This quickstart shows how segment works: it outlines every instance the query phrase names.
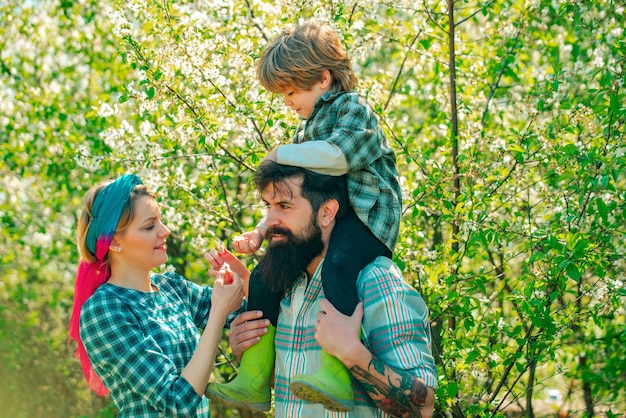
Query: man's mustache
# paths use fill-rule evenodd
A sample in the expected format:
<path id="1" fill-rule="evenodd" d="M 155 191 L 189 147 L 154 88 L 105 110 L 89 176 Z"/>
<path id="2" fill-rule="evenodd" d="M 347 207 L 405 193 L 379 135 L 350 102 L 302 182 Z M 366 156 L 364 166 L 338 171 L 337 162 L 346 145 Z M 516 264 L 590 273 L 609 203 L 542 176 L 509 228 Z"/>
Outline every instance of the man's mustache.
<path id="1" fill-rule="evenodd" d="M 278 235 L 283 235 L 287 237 L 291 237 L 293 235 L 291 231 L 289 229 L 282 227 L 272 227 L 267 229 L 266 234 L 266 238 L 271 240 L 271 236 L 275 234 Z"/>

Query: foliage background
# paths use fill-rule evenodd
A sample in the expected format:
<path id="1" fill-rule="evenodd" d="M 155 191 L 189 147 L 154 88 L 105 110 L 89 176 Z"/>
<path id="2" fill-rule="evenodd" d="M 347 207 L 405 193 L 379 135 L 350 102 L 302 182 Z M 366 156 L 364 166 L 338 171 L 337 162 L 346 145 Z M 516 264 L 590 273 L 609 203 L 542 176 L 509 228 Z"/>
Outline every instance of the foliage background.
<path id="1" fill-rule="evenodd" d="M 288 25 L 305 18 L 325 19 L 337 28 L 351 54 L 360 82 L 358 90 L 373 104 L 397 154 L 405 198 L 401 239 L 395 256 L 408 281 L 420 291 L 429 305 L 440 377 L 437 404 L 438 416 L 541 416 L 565 409 L 573 416 L 617 416 L 626 412 L 625 242 L 626 194 L 624 1 L 611 0 L 380 1 L 218 0 L 182 1 L 4 0 L 0 5 L 0 302 L 0 409 L 5 417 L 115 416 L 111 403 L 88 392 L 66 334 L 77 256 L 73 233 L 83 193 L 94 183 L 132 170 L 158 191 L 165 218 L 172 230 L 170 265 L 194 281 L 210 283 L 201 254 L 254 225 L 262 213 L 248 182 L 258 161 L 277 144 L 289 142 L 297 119 L 255 81 L 254 64 L 265 43 Z M 218 380 L 230 375 L 233 366 L 225 362 L 214 375 Z M 546 389 L 559 389 L 563 397 L 546 404 Z M 238 416 L 236 411 L 214 410 L 218 416 Z"/>

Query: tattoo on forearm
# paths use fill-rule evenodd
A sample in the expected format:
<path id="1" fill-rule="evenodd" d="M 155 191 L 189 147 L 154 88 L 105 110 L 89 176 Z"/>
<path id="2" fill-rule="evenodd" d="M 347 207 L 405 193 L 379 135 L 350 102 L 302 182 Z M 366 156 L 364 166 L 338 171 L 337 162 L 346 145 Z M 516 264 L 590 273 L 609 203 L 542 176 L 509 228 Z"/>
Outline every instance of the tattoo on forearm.
<path id="1" fill-rule="evenodd" d="M 361 384 L 378 407 L 393 416 L 404 417 L 422 417 L 421 409 L 425 406 L 428 394 L 428 388 L 423 380 L 404 372 L 393 369 L 374 357 L 365 370 L 359 366 L 352 367 L 351 372 Z"/>

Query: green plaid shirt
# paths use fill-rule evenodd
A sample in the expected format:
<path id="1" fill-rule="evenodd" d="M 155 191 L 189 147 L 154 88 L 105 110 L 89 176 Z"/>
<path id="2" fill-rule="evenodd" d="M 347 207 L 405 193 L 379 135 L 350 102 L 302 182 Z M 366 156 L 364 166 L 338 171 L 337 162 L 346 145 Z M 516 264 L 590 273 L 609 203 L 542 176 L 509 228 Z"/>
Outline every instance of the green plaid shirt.
<path id="1" fill-rule="evenodd" d="M 152 283 L 160 290 L 151 294 L 119 287 L 106 283 L 99 287 L 83 306 L 80 319 L 80 335 L 94 369 L 110 392 L 111 397 L 119 411 L 119 417 L 209 417 L 208 399 L 196 393 L 191 385 L 180 374 L 192 356 L 200 339 L 199 329 L 205 329 L 211 304 L 212 288 L 197 285 L 174 273 L 152 275 Z"/>
<path id="2" fill-rule="evenodd" d="M 353 92 L 327 92 L 319 98 L 309 118 L 300 123 L 293 140 L 294 144 L 317 140 L 323 140 L 335 145 L 342 151 L 346 158 L 349 166 L 348 179 L 348 189 L 351 205 L 362 222 L 369 227 L 373 234 L 393 252 L 398 237 L 402 205 L 402 196 L 398 178 L 395 155 L 379 125 L 377 117 L 364 98 Z"/>

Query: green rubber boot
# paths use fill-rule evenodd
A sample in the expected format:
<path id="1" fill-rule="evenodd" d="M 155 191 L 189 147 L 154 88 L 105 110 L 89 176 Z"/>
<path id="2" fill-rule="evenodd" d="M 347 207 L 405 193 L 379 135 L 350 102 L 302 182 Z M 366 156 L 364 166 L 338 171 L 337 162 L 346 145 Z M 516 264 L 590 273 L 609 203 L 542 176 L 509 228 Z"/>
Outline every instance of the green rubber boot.
<path id="1" fill-rule="evenodd" d="M 270 409 L 271 393 L 271 380 L 275 359 L 275 352 L 274 339 L 276 331 L 274 325 L 268 325 L 268 334 L 262 335 L 259 342 L 244 351 L 237 376 L 231 382 L 220 384 L 211 382 L 204 393 L 210 398 L 234 407 L 255 411 L 266 411 Z"/>
<path id="2" fill-rule="evenodd" d="M 353 410 L 354 404 L 354 395 L 351 380 L 351 374 L 342 362 L 335 357 L 328 354 L 322 350 L 321 353 L 321 365 L 319 370 L 313 375 L 296 375 L 291 378 L 290 389 L 294 395 L 303 400 L 313 403 L 321 403 L 328 410 L 340 412 L 348 412 Z"/>

